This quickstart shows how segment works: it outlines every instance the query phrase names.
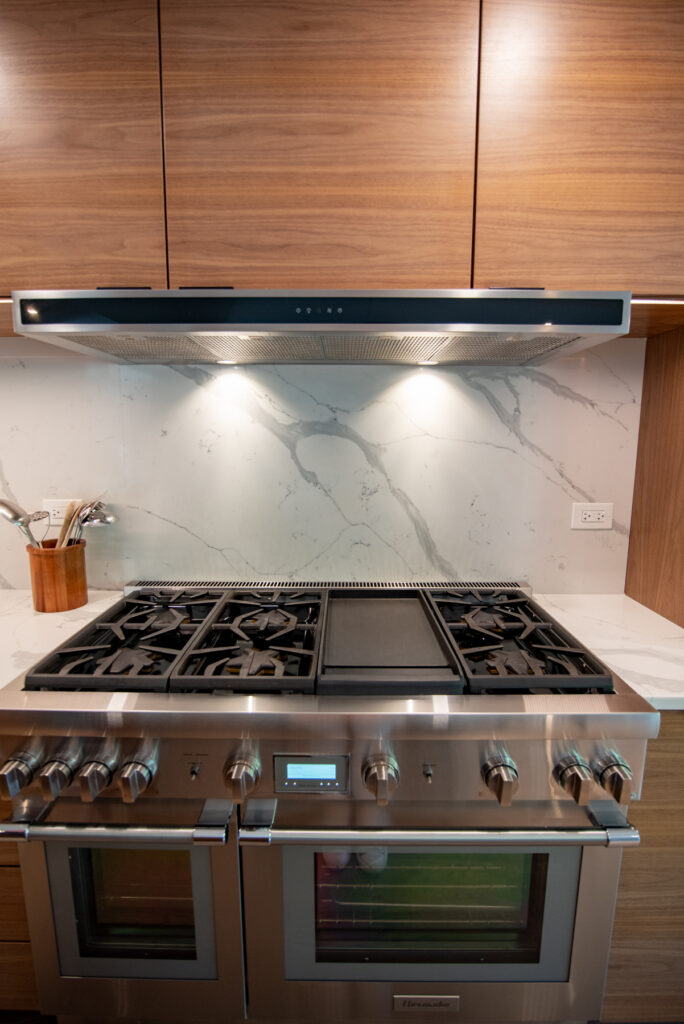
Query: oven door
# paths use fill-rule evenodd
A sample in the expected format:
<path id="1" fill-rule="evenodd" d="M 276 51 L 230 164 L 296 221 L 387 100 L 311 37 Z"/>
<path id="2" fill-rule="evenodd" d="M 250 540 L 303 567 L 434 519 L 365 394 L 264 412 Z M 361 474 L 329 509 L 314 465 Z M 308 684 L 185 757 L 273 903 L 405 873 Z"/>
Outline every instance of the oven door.
<path id="1" fill-rule="evenodd" d="M 242 1019 L 244 1014 L 240 897 L 236 835 L 229 828 L 232 805 L 225 801 L 207 801 L 203 807 L 194 801 L 178 802 L 157 810 L 165 824 L 144 826 L 118 823 L 80 824 L 49 820 L 4 824 L 3 835 L 21 840 L 20 855 L 41 1011 L 81 1019 L 111 1020 L 124 1018 L 172 1021 Z M 61 818 L 68 817 L 67 801 L 59 801 Z"/>
<path id="2" fill-rule="evenodd" d="M 453 830 L 243 828 L 241 832 L 246 928 L 246 957 L 250 1019 L 281 1017 L 321 1020 L 386 1019 L 431 1013 L 457 1014 L 460 1021 L 547 1021 L 598 1018 L 600 1010 L 622 844 L 639 842 L 634 829 Z"/>

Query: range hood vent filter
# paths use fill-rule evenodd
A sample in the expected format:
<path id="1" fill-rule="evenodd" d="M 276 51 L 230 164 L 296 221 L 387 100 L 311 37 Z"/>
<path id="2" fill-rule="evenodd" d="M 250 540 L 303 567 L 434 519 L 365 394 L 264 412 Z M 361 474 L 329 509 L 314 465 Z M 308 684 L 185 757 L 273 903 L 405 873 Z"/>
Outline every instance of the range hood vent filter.
<path id="1" fill-rule="evenodd" d="M 327 363 L 528 365 L 539 363 L 557 354 L 570 354 L 629 331 L 630 293 L 552 292 L 541 290 L 486 290 L 366 292 L 273 292 L 195 289 L 175 291 L 115 290 L 90 291 L 25 291 L 13 293 L 15 332 L 103 359 L 140 364 L 166 364 L 231 362 L 240 364 Z"/>

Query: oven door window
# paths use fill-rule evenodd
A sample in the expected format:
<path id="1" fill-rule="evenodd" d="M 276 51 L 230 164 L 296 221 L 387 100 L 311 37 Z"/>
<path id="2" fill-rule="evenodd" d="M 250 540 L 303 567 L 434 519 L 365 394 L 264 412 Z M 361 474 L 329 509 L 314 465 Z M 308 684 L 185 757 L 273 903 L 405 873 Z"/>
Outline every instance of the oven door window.
<path id="1" fill-rule="evenodd" d="M 376 848 L 341 857 L 317 852 L 315 859 L 316 915 L 316 959 L 320 962 L 399 962 L 506 963 L 539 962 L 544 899 L 548 862 L 548 854 L 520 854 L 398 853 Z"/>
<path id="2" fill-rule="evenodd" d="M 97 975 L 131 977 L 215 977 L 211 899 L 210 860 L 208 850 L 66 846 L 49 844 L 46 849 L 54 918 L 62 974 L 81 976 Z"/>
<path id="3" fill-rule="evenodd" d="M 284 885 L 287 977 L 293 978 L 421 979 L 430 980 L 565 980 L 568 976 L 581 855 L 579 848 L 533 849 L 424 850 L 370 847 L 322 851 L 290 848 L 284 851 Z M 308 929 L 299 925 L 304 905 L 309 916 Z M 296 891 L 302 897 L 297 911 L 294 904 Z"/>
<path id="4" fill-rule="evenodd" d="M 180 850 L 84 849 L 71 849 L 69 856 L 80 952 L 82 956 L 111 957 L 139 956 L 166 959 L 197 959 L 195 935 L 191 868 L 189 852 Z"/>

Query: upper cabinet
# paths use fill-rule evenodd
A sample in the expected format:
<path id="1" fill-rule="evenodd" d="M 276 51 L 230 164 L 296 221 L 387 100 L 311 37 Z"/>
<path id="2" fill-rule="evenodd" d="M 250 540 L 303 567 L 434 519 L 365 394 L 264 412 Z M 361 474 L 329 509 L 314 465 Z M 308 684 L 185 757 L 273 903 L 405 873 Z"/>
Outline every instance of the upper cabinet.
<path id="1" fill-rule="evenodd" d="M 568 0 L 562 3 L 545 0 L 483 0 L 481 84 L 474 273 L 474 286 L 543 286 L 557 288 L 615 288 L 651 295 L 684 294 L 684 4 L 679 0 L 660 0 L 646 5 L 642 0 Z"/>
<path id="2" fill-rule="evenodd" d="M 84 0 L 2 0 L 0 7 L 0 204 L 2 211 L 0 258 L 0 296 L 22 287 L 89 288 L 100 286 L 166 286 L 166 277 L 157 10 L 156 0 L 117 0 L 115 4 Z"/>
<path id="3" fill-rule="evenodd" d="M 470 281 L 474 174 L 479 0 L 298 0 L 195 0 L 161 0 L 161 40 L 167 185 L 170 286 L 303 287 L 468 287 Z"/>

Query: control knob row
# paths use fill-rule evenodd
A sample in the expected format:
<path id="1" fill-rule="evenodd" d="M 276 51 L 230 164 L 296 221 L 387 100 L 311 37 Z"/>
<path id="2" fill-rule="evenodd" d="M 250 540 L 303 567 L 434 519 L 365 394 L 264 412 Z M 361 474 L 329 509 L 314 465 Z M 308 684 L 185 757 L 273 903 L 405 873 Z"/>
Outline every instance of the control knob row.
<path id="1" fill-rule="evenodd" d="M 597 762 L 593 771 L 587 761 L 578 754 L 573 753 L 565 756 L 559 761 L 554 770 L 554 776 L 564 790 L 570 794 L 578 805 L 583 806 L 588 805 L 596 780 L 619 804 L 629 796 L 629 785 L 633 778 L 631 770 L 617 753 L 606 754 Z"/>
<path id="2" fill-rule="evenodd" d="M 40 767 L 40 756 L 38 752 L 30 749 L 18 751 L 0 769 L 0 794 L 12 799 L 36 778 L 40 787 L 43 798 L 48 801 L 54 800 L 75 781 L 78 783 L 81 800 L 91 804 L 104 789 L 110 786 L 116 773 L 119 751 L 117 744 L 107 743 L 90 759 L 84 762 L 83 753 L 78 743 L 69 741 Z M 145 745 L 132 759 L 121 766 L 116 779 L 124 803 L 133 803 L 150 785 L 157 773 L 156 748 L 152 745 Z"/>

